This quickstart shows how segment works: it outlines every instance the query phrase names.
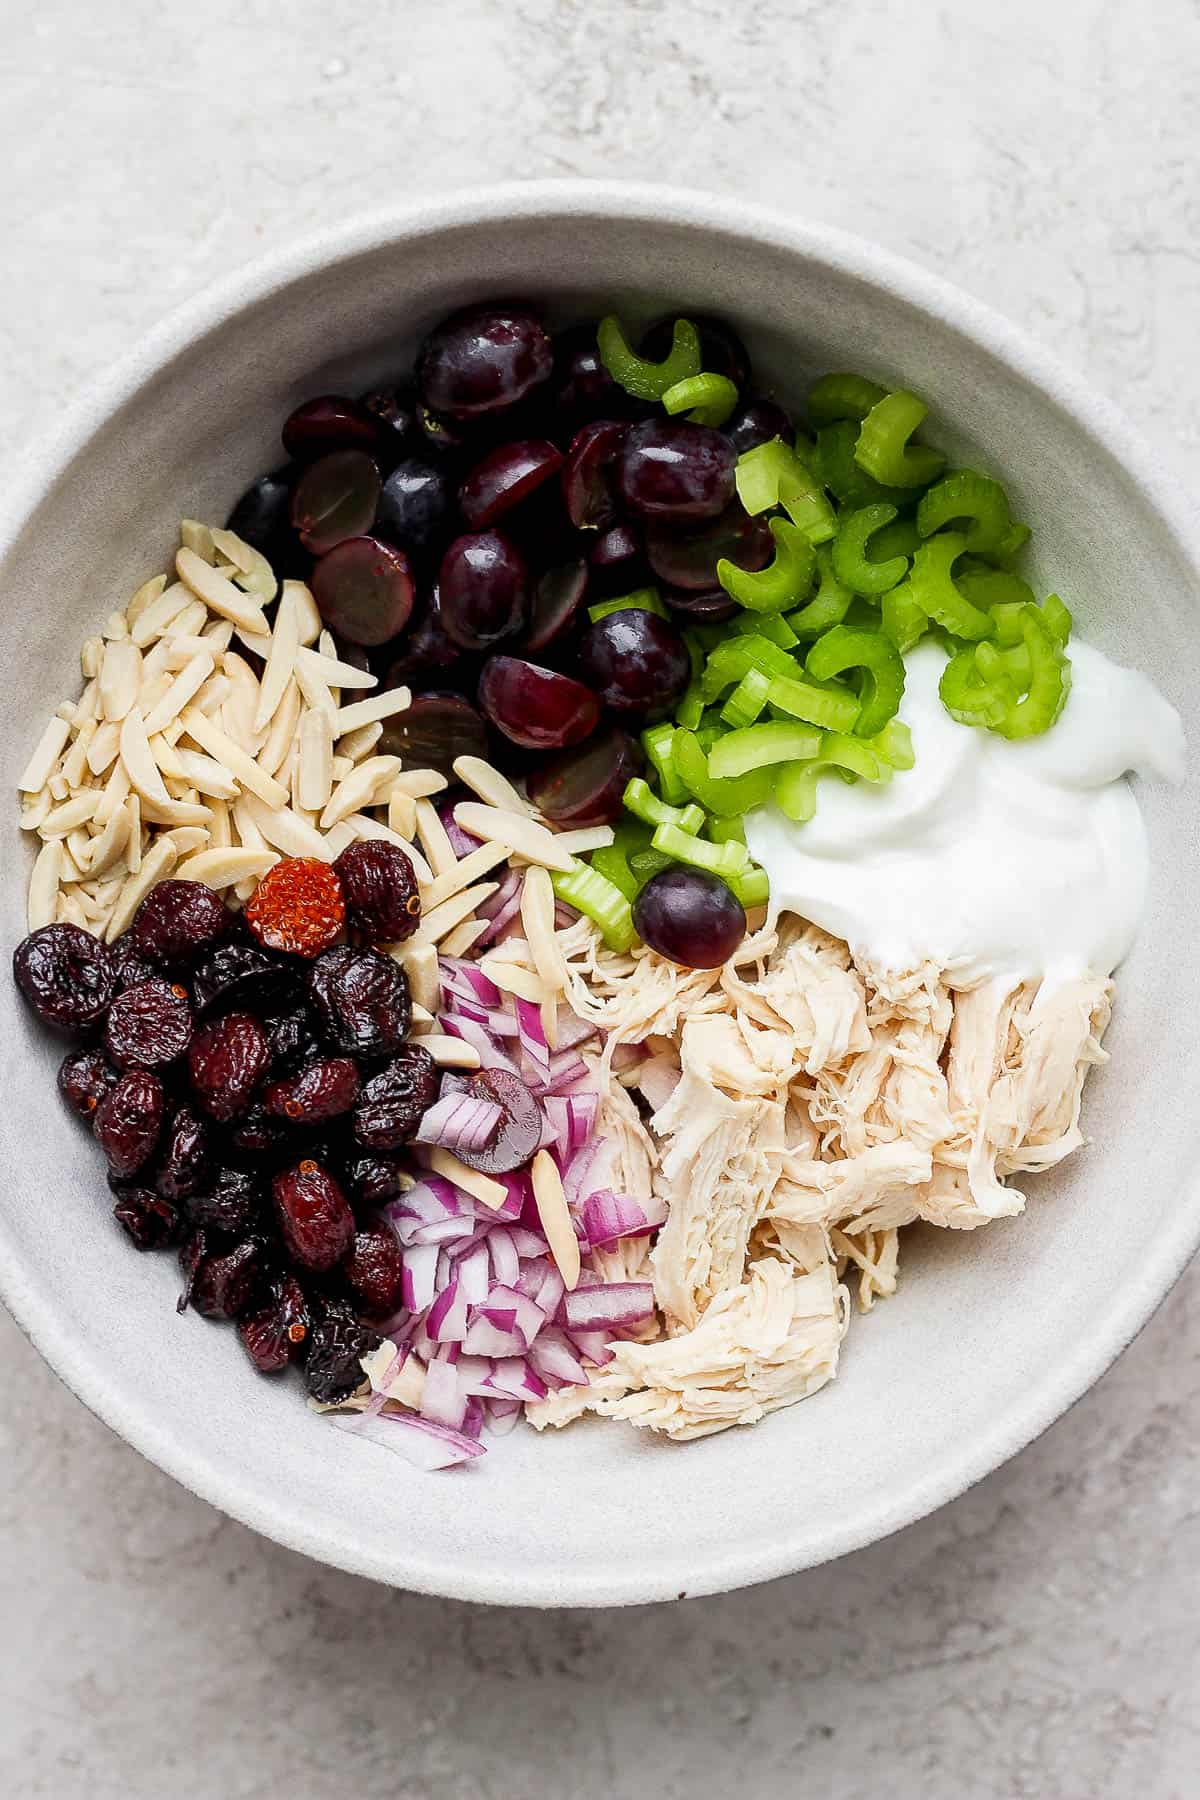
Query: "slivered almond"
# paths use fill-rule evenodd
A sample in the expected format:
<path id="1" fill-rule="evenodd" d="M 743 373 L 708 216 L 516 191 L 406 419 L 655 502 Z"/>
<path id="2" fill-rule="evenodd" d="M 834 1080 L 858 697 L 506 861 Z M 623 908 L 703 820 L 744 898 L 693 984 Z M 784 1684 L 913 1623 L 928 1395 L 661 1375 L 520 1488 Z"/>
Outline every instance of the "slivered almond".
<path id="1" fill-rule="evenodd" d="M 216 560 L 215 546 L 212 532 L 208 526 L 197 520 L 183 519 L 180 525 L 180 542 L 202 559 L 206 564 L 213 565 Z"/>
<path id="2" fill-rule="evenodd" d="M 220 710 L 232 691 L 232 683 L 222 674 L 214 673 L 204 684 L 198 693 L 194 702 L 195 707 L 206 715 L 215 719 L 219 716 Z"/>
<path id="3" fill-rule="evenodd" d="M 101 792 L 97 789 L 89 789 L 81 792 L 52 809 L 47 815 L 40 828 L 42 837 L 66 837 L 80 826 L 91 820 L 101 799 Z"/>
<path id="4" fill-rule="evenodd" d="M 359 765 L 335 788 L 322 812 L 320 822 L 323 829 L 327 829 L 349 814 L 373 803 L 376 793 L 391 780 L 399 768 L 399 759 L 389 756 L 371 757 Z"/>
<path id="5" fill-rule="evenodd" d="M 551 1254 L 568 1291 L 573 1291 L 577 1286 L 581 1271 L 580 1248 L 566 1199 L 558 1167 L 548 1151 L 543 1149 L 535 1154 L 531 1166 L 532 1187 L 539 1217 Z"/>
<path id="6" fill-rule="evenodd" d="M 98 636 L 92 636 L 85 640 L 80 653 L 81 672 L 85 681 L 98 676 L 104 650 L 104 640 Z"/>
<path id="7" fill-rule="evenodd" d="M 526 857 L 532 862 L 567 873 L 576 866 L 576 859 L 558 849 L 555 834 L 527 816 L 520 816 L 493 806 L 463 801 L 455 809 L 455 819 L 464 831 L 485 841 L 503 843 L 511 851 Z"/>
<path id="8" fill-rule="evenodd" d="M 120 729 L 120 754 L 132 786 L 136 791 L 157 802 L 167 803 L 170 798 L 148 744 L 140 709 L 135 706 L 125 716 Z"/>
<path id="9" fill-rule="evenodd" d="M 414 770 L 399 772 L 393 783 L 393 792 L 398 790 L 409 795 L 415 800 L 429 797 L 445 790 L 449 784 L 446 778 L 436 771 L 428 770 Z"/>
<path id="10" fill-rule="evenodd" d="M 71 722 L 77 730 L 90 721 L 98 721 L 100 709 L 99 681 L 97 676 L 88 681 L 80 698 L 73 710 Z"/>
<path id="11" fill-rule="evenodd" d="M 27 914 L 28 930 L 33 931 L 54 922 L 64 858 L 63 840 L 56 838 L 45 842 L 35 861 L 31 875 L 27 901 Z"/>
<path id="12" fill-rule="evenodd" d="M 378 722 L 373 722 L 343 735 L 337 743 L 337 754 L 352 763 L 359 761 L 373 749 L 382 736 L 383 726 Z"/>
<path id="13" fill-rule="evenodd" d="M 272 777 L 266 775 L 247 753 L 197 707 L 187 708 L 182 716 L 185 730 L 200 748 L 207 751 L 246 787 L 271 807 L 276 808 L 286 803 L 287 791 Z"/>
<path id="14" fill-rule="evenodd" d="M 275 711 L 267 737 L 256 759 L 260 768 L 269 775 L 276 776 L 286 759 L 301 723 L 303 711 L 303 699 L 298 685 L 293 677 L 285 689 L 283 697 Z"/>
<path id="15" fill-rule="evenodd" d="M 128 623 L 124 613 L 119 611 L 114 611 L 108 616 L 102 629 L 103 638 L 108 642 L 120 641 L 126 639 L 130 634 Z"/>
<path id="16" fill-rule="evenodd" d="M 411 691 L 406 687 L 400 687 L 340 708 L 334 721 L 335 733 L 339 738 L 364 725 L 378 722 L 408 709 L 411 703 Z"/>
<path id="17" fill-rule="evenodd" d="M 260 735 L 255 724 L 260 692 L 259 682 L 249 664 L 237 652 L 227 651 L 222 660 L 222 672 L 231 684 L 231 690 L 222 706 L 220 724 L 232 739 L 251 756 L 256 756 L 265 737 L 265 731 Z"/>
<path id="18" fill-rule="evenodd" d="M 299 729 L 298 796 L 301 806 L 320 812 L 328 803 L 332 792 L 333 776 L 333 742 L 331 721 L 326 713 L 309 710 L 302 718 Z"/>
<path id="19" fill-rule="evenodd" d="M 181 754 L 163 734 L 159 733 L 147 739 L 153 758 L 165 781 L 181 784 L 181 792 L 190 784 Z M 172 790 L 174 797 L 181 797 Z"/>
<path id="20" fill-rule="evenodd" d="M 211 820 L 211 810 L 209 806 L 194 799 L 170 797 L 166 803 L 158 802 L 141 796 L 141 811 L 144 822 L 173 827 L 183 825 L 208 825 Z M 187 789 L 185 794 L 194 794 L 195 789 Z"/>
<path id="21" fill-rule="evenodd" d="M 184 608 L 190 605 L 193 597 L 191 590 L 182 582 L 175 582 L 163 589 L 138 615 L 131 628 L 130 634 L 135 645 L 141 648 L 147 647 L 163 634 Z"/>
<path id="22" fill-rule="evenodd" d="M 252 795 L 247 795 L 240 804 L 253 820 L 267 844 L 291 857 L 305 857 L 326 860 L 328 856 L 327 845 L 323 836 L 287 805 L 274 811 Z"/>
<path id="23" fill-rule="evenodd" d="M 486 957 L 480 960 L 480 967 L 485 969 L 490 979 L 501 989 L 533 1004 L 540 1006 L 549 996 L 549 990 L 538 974 L 516 963 L 498 957 L 494 959 Z"/>
<path id="24" fill-rule="evenodd" d="M 480 1068 L 481 1061 L 478 1051 L 461 1039 L 440 1033 L 430 1032 L 419 1036 L 418 1040 L 439 1067 L 473 1070 Z"/>
<path id="25" fill-rule="evenodd" d="M 126 606 L 125 613 L 128 625 L 132 629 L 146 609 L 163 594 L 166 588 L 168 579 L 166 575 L 160 574 L 149 579 L 137 589 Z"/>
<path id="26" fill-rule="evenodd" d="M 251 599 L 233 583 L 219 574 L 191 550 L 182 546 L 176 555 L 175 566 L 180 579 L 217 614 L 233 621 L 235 625 L 253 633 L 268 635 L 269 625 L 261 606 Z"/>
<path id="27" fill-rule="evenodd" d="M 203 629 L 201 636 L 212 648 L 214 656 L 221 654 L 229 647 L 235 629 L 232 621 L 225 619 L 216 619 L 210 621 Z"/>
<path id="28" fill-rule="evenodd" d="M 296 580 L 285 580 L 282 585 L 284 593 L 291 592 L 295 600 L 300 631 L 301 646 L 309 647 L 318 641 L 322 628 L 322 621 L 314 597 L 306 583 Z"/>
<path id="29" fill-rule="evenodd" d="M 410 841 L 415 836 L 416 822 L 415 801 L 410 794 L 399 789 L 393 784 L 388 803 L 388 826 L 403 838 Z"/>
<path id="30" fill-rule="evenodd" d="M 159 838 L 142 860 L 140 870 L 125 881 L 108 920 L 104 935 L 105 941 L 111 944 L 124 931 L 145 894 L 159 881 L 170 874 L 177 860 L 177 853 L 171 838 L 164 836 Z"/>
<path id="31" fill-rule="evenodd" d="M 232 824 L 241 845 L 247 848 L 265 851 L 268 847 L 254 817 L 250 812 L 247 805 L 247 797 L 243 796 L 232 807 Z"/>
<path id="32" fill-rule="evenodd" d="M 425 942 L 436 943 L 458 924 L 472 915 L 479 904 L 498 890 L 497 882 L 483 882 L 454 895 L 429 911 L 423 911 L 420 927 L 420 935 Z"/>
<path id="33" fill-rule="evenodd" d="M 327 860 L 334 860 L 350 844 L 358 840 L 359 835 L 352 820 L 342 820 L 324 835 Z"/>
<path id="34" fill-rule="evenodd" d="M 173 752 L 178 758 L 185 778 L 203 795 L 225 800 L 236 799 L 241 791 L 236 779 L 217 761 L 201 752 L 184 748 Z"/>
<path id="35" fill-rule="evenodd" d="M 23 804 L 19 818 L 19 830 L 37 832 L 53 803 L 48 787 L 44 787 L 38 793 L 33 795 Z"/>
<path id="36" fill-rule="evenodd" d="M 122 809 L 130 788 L 128 773 L 121 762 L 117 761 L 114 766 L 103 791 L 93 822 L 102 828 L 116 814 Z"/>
<path id="37" fill-rule="evenodd" d="M 536 811 L 500 772 L 484 759 L 464 754 L 454 760 L 453 769 L 459 779 L 489 805 L 525 817 L 536 818 Z"/>
<path id="38" fill-rule="evenodd" d="M 558 941 L 555 925 L 555 896 L 548 870 L 532 865 L 526 872 L 523 881 L 521 903 L 521 916 L 529 951 L 538 974 L 549 992 L 556 994 L 565 988 L 567 975 L 565 959 Z"/>
<path id="39" fill-rule="evenodd" d="M 51 796 L 55 802 L 65 801 L 69 796 L 69 786 L 61 770 L 51 775 L 48 785 Z"/>
<path id="40" fill-rule="evenodd" d="M 270 633 L 250 632 L 238 627 L 235 633 L 240 643 L 252 654 L 256 656 L 265 663 L 270 653 L 271 639 Z"/>
<path id="41" fill-rule="evenodd" d="M 259 851 L 242 848 L 223 847 L 203 850 L 180 863 L 175 872 L 177 878 L 198 881 L 218 890 L 233 886 L 250 878 L 260 878 L 279 861 L 278 855 L 272 850 Z"/>
<path id="42" fill-rule="evenodd" d="M 202 634 L 179 632 L 173 628 L 146 653 L 144 675 L 148 676 L 153 663 L 173 673 L 183 668 L 195 655 L 206 655 L 215 663 L 224 652 Z"/>
<path id="43" fill-rule="evenodd" d="M 105 722 L 99 726 L 92 738 L 86 754 L 87 765 L 93 775 L 100 776 L 110 768 L 120 753 L 120 727 L 114 723 Z"/>
<path id="44" fill-rule="evenodd" d="M 178 856 L 181 860 L 197 852 L 211 847 L 210 834 L 204 827 L 175 827 L 165 833 L 175 844 Z"/>
<path id="45" fill-rule="evenodd" d="M 471 918 L 464 921 L 442 939 L 439 947 L 442 953 L 448 956 L 462 957 L 467 955 L 474 945 L 490 927 L 490 921 L 486 919 L 480 920 Z"/>
<path id="46" fill-rule="evenodd" d="M 88 929 L 95 916 L 87 911 L 76 887 L 69 890 L 60 890 L 57 903 L 56 918 L 59 922 L 74 924 L 84 929 Z"/>
<path id="47" fill-rule="evenodd" d="M 354 763 L 351 758 L 339 755 L 332 755 L 330 761 L 331 785 L 344 779 L 353 769 Z"/>
<path id="48" fill-rule="evenodd" d="M 432 944 L 420 944 L 409 940 L 391 947 L 390 954 L 405 969 L 412 999 L 433 1014 L 439 1010 L 441 1003 L 441 986 L 437 951 Z"/>
<path id="49" fill-rule="evenodd" d="M 505 1185 L 470 1168 L 444 1147 L 438 1146 L 429 1150 L 429 1165 L 433 1172 L 452 1182 L 492 1209 L 497 1210 L 506 1203 L 508 1191 Z"/>
<path id="50" fill-rule="evenodd" d="M 202 631 L 210 616 L 206 607 L 202 601 L 194 600 L 180 611 L 172 621 L 166 635 L 173 637 L 177 635 L 191 635 Z"/>
<path id="51" fill-rule="evenodd" d="M 238 903 L 243 906 L 249 901 L 257 887 L 257 878 L 250 878 L 237 884 L 232 891 Z"/>
<path id="52" fill-rule="evenodd" d="M 278 605 L 271 638 L 271 646 L 259 689 L 258 702 L 253 721 L 254 730 L 264 730 L 273 718 L 293 677 L 296 659 L 300 649 L 299 622 L 294 594 L 285 591 Z"/>
<path id="53" fill-rule="evenodd" d="M 142 669 L 142 689 L 138 696 L 144 713 L 148 713 L 162 692 L 166 691 L 171 676 L 170 665 L 172 646 L 176 640 L 172 633 L 159 639 L 143 653 Z M 146 697 L 147 689 L 159 682 L 162 677 L 161 687 L 154 701 Z"/>
<path id="54" fill-rule="evenodd" d="M 615 834 L 612 826 L 601 825 L 591 827 L 555 832 L 555 840 L 559 849 L 569 854 L 580 856 L 596 849 L 609 846 L 614 842 Z"/>
<path id="55" fill-rule="evenodd" d="M 127 836 L 124 854 L 125 863 L 131 873 L 137 873 L 140 869 L 142 861 L 143 800 L 136 792 L 132 792 L 127 798 L 125 805 L 128 821 Z"/>
<path id="56" fill-rule="evenodd" d="M 431 867 L 436 875 L 440 876 L 447 873 L 456 867 L 458 860 L 437 810 L 427 797 L 415 802 L 416 827 L 419 840 Z"/>
<path id="57" fill-rule="evenodd" d="M 278 590 L 277 580 L 266 557 L 237 534 L 227 529 L 215 528 L 210 532 L 214 548 L 239 570 L 239 585 L 248 586 L 267 604 L 274 599 Z"/>
<path id="58" fill-rule="evenodd" d="M 213 848 L 229 846 L 232 842 L 232 834 L 229 804 L 214 798 L 211 804 L 211 823 L 209 829 L 209 842 Z"/>
<path id="59" fill-rule="evenodd" d="M 24 793 L 36 793 L 47 784 L 70 737 L 70 723 L 56 716 L 49 720 L 23 772 L 18 784 L 19 790 Z"/>
<path id="60" fill-rule="evenodd" d="M 489 845 L 485 844 L 458 860 L 453 867 L 440 874 L 421 891 L 422 909 L 432 909 L 457 892 L 484 876 L 499 863 L 506 860 L 508 853 L 502 845 Z"/>
<path id="61" fill-rule="evenodd" d="M 328 685 L 308 666 L 300 663 L 297 658 L 294 674 L 305 701 L 310 708 L 327 712 L 336 729 L 337 706 Z"/>
<path id="62" fill-rule="evenodd" d="M 212 654 L 205 650 L 192 656 L 173 678 L 162 697 L 145 717 L 145 729 L 148 736 L 160 732 L 179 716 L 213 672 L 215 664 Z"/>
<path id="63" fill-rule="evenodd" d="M 331 688 L 369 689 L 378 686 L 376 677 L 332 656 L 304 646 L 298 650 L 299 661 L 319 679 Z"/>

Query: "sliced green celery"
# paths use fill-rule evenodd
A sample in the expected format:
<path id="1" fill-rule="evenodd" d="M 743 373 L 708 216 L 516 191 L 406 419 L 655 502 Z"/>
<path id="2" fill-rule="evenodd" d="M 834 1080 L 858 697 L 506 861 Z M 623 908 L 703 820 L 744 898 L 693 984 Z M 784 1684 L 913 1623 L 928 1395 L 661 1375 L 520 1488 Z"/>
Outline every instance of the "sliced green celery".
<path id="1" fill-rule="evenodd" d="M 700 374 L 702 365 L 699 335 L 694 325 L 686 319 L 677 319 L 674 324 L 672 347 L 666 358 L 657 363 L 643 359 L 632 350 L 615 314 L 601 320 L 596 335 L 601 362 L 614 380 L 629 393 L 640 399 L 659 400 L 670 388 L 686 378 Z"/>
<path id="2" fill-rule="evenodd" d="M 768 694 L 769 703 L 791 717 L 825 729 L 853 731 L 861 708 L 858 699 L 848 692 L 840 693 L 794 677 L 774 677 Z"/>
<path id="3" fill-rule="evenodd" d="M 898 712 L 905 688 L 904 663 L 897 649 L 881 631 L 855 631 L 836 625 L 815 642 L 807 655 L 806 670 L 817 680 L 829 680 L 853 669 L 863 670 L 863 683 L 859 698 L 860 709 L 854 728 L 856 736 L 874 738 Z"/>
<path id="4" fill-rule="evenodd" d="M 687 792 L 675 769 L 672 751 L 675 727 L 667 721 L 644 729 L 641 735 L 642 748 L 658 779 L 661 796 L 669 805 L 686 804 Z"/>
<path id="5" fill-rule="evenodd" d="M 671 619 L 669 611 L 655 588 L 647 587 L 619 597 L 600 602 L 588 608 L 588 619 L 593 624 L 605 617 L 623 610 L 644 610 L 664 619 Z"/>
<path id="6" fill-rule="evenodd" d="M 878 384 L 852 372 L 832 372 L 821 377 L 812 385 L 807 398 L 807 414 L 812 424 L 820 426 L 843 420 L 861 421 L 872 408 L 886 396 L 887 390 Z"/>
<path id="7" fill-rule="evenodd" d="M 896 518 L 896 508 L 889 503 L 875 503 L 842 516 L 832 548 L 832 566 L 836 578 L 854 593 L 872 596 L 881 595 L 900 582 L 908 571 L 908 555 L 895 555 L 879 562 L 868 555 L 868 544 L 875 534 Z"/>
<path id="8" fill-rule="evenodd" d="M 717 778 L 736 777 L 755 769 L 815 757 L 821 749 L 821 733 L 817 728 L 783 720 L 775 720 L 728 732 L 710 751 L 708 762 L 710 775 Z"/>
<path id="9" fill-rule="evenodd" d="M 766 704 L 772 678 L 757 668 L 751 668 L 742 678 L 732 691 L 721 709 L 721 719 L 732 727 L 742 727 L 751 725 L 758 719 Z"/>
<path id="10" fill-rule="evenodd" d="M 654 849 L 678 862 L 722 876 L 738 874 L 747 867 L 749 859 L 744 845 L 732 840 L 720 844 L 696 838 L 668 824 L 657 828 L 652 841 Z"/>
<path id="11" fill-rule="evenodd" d="M 693 732 L 679 731 L 675 745 L 676 763 L 682 778 L 693 796 L 706 811 L 719 818 L 741 816 L 754 808 L 765 804 L 771 793 L 772 781 L 770 769 L 755 770 L 741 777 L 719 779 L 710 775 L 706 753 Z"/>
<path id="12" fill-rule="evenodd" d="M 921 487 L 934 480 L 945 466 L 945 456 L 931 447 L 912 444 L 908 441 L 927 415 L 927 406 L 914 394 L 905 390 L 895 390 L 876 403 L 863 419 L 855 447 L 855 459 L 864 470 L 880 483 L 903 488 Z"/>
<path id="13" fill-rule="evenodd" d="M 779 612 L 802 601 L 811 586 L 816 564 L 814 545 L 803 528 L 774 517 L 769 526 L 775 545 L 775 555 L 772 563 L 760 571 L 747 571 L 724 557 L 717 562 L 716 574 L 721 587 L 742 606 L 753 612 Z"/>
<path id="14" fill-rule="evenodd" d="M 991 614 L 973 605 L 955 584 L 952 573 L 954 563 L 966 552 L 966 540 L 961 534 L 944 531 L 927 540 L 915 554 L 909 581 L 913 600 L 931 618 L 935 620 L 954 636 L 970 640 L 978 640 L 994 635 L 995 623 Z"/>
<path id="15" fill-rule="evenodd" d="M 580 862 L 579 867 L 568 872 L 552 871 L 551 878 L 555 893 L 562 900 L 590 918 L 598 927 L 605 942 L 612 950 L 623 951 L 630 949 L 636 939 L 630 902 L 621 889 L 594 867 Z"/>
<path id="16" fill-rule="evenodd" d="M 728 420 L 738 403 L 738 388 L 727 377 L 711 372 L 702 372 L 696 375 L 685 377 L 666 390 L 661 397 L 664 408 L 671 415 L 687 412 L 691 421 L 718 429 Z"/>
<path id="17" fill-rule="evenodd" d="M 999 549 L 1011 526 L 1008 498 L 1003 487 L 992 478 L 972 470 L 953 470 L 934 483 L 920 499 L 916 513 L 916 527 L 921 537 L 926 538 L 951 523 L 967 521 L 964 535 L 967 551 L 983 556 Z"/>
<path id="18" fill-rule="evenodd" d="M 701 807 L 692 802 L 681 808 L 669 804 L 655 795 L 642 777 L 635 777 L 628 782 L 623 797 L 623 805 L 635 817 L 654 828 L 667 823 L 691 834 L 699 832 L 704 823 L 704 813 Z"/>

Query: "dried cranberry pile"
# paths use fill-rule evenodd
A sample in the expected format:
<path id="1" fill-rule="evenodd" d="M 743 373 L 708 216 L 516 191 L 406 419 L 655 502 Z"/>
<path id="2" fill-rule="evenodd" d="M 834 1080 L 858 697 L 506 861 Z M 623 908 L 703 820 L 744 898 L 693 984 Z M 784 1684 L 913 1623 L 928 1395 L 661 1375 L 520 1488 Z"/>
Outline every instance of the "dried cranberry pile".
<path id="1" fill-rule="evenodd" d="M 59 1089 L 71 1109 L 90 1126 L 107 1162 L 114 1216 L 139 1250 L 177 1246 L 184 1279 L 180 1307 L 231 1320 L 257 1369 L 268 1373 L 302 1361 L 309 1391 L 322 1402 L 342 1399 L 362 1382 L 359 1357 L 379 1340 L 368 1321 L 387 1319 L 400 1305 L 401 1257 L 395 1235 L 374 1213 L 400 1189 L 400 1153 L 439 1094 L 438 1072 L 426 1049 L 407 1040 L 412 1008 L 403 969 L 374 945 L 403 939 L 417 928 L 420 910 L 411 862 L 397 847 L 375 841 L 354 843 L 331 865 L 299 859 L 277 864 L 240 917 L 203 884 L 168 879 L 146 894 L 126 933 L 110 947 L 72 924 L 51 924 L 27 936 L 14 953 L 14 976 L 23 995 L 44 1023 L 77 1038 L 59 1068 Z"/>
<path id="2" fill-rule="evenodd" d="M 636 732 L 673 710 L 691 673 L 680 626 L 728 619 L 737 608 L 716 581 L 720 558 L 761 569 L 774 552 L 767 524 L 746 514 L 735 494 L 734 465 L 740 452 L 792 429 L 780 407 L 749 389 L 749 358 L 737 335 L 719 320 L 698 319 L 704 368 L 734 381 L 742 399 L 721 429 L 665 415 L 660 404 L 633 398 L 606 372 L 591 324 L 551 335 L 531 306 L 495 303 L 464 310 L 439 323 L 422 344 L 415 370 L 356 399 L 326 394 L 300 404 L 282 426 L 287 465 L 259 478 L 237 504 L 228 523 L 284 573 L 309 580 L 322 616 L 343 645 L 357 646 L 385 687 L 411 685 L 416 702 L 388 726 L 381 748 L 448 774 L 455 755 L 490 753 L 512 772 L 528 775 L 531 798 L 556 822 L 577 827 L 617 819 L 626 782 L 642 765 Z M 654 584 L 671 616 L 632 607 L 589 621 L 589 607 Z M 647 357 L 661 357 L 671 348 L 670 320 L 650 329 L 641 347 Z"/>

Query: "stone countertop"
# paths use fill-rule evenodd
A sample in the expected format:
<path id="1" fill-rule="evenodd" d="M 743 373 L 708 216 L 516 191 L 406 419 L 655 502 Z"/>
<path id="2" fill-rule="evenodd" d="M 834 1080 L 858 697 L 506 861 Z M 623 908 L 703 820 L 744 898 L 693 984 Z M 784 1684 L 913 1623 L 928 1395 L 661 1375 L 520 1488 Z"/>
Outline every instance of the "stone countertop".
<path id="1" fill-rule="evenodd" d="M 1037 1445 L 937 1516 L 838 1564 L 752 1592 L 623 1613 L 494 1611 L 391 1592 L 316 1565 L 253 1536 L 174 1485 L 90 1418 L 4 1318 L 0 1427 L 0 1793 L 57 1800 L 275 1800 L 396 1800 L 604 1800 L 635 1794 L 921 1800 L 1184 1800 L 1198 1791 L 1200 1700 L 1200 1271 L 1192 1270 L 1114 1371 Z M 773 203 L 865 234 L 976 291 L 1075 364 L 1121 404 L 1186 478 L 1200 476 L 1200 182 L 1200 20 L 1194 0 L 1156 0 L 1151 19 L 1100 0 L 975 0 L 892 7 L 878 0 L 471 0 L 292 0 L 43 2 L 0 47 L 4 247 L 0 318 L 7 467 L 86 380 L 207 279 L 296 233 L 375 205 L 488 177 L 652 176 Z"/>

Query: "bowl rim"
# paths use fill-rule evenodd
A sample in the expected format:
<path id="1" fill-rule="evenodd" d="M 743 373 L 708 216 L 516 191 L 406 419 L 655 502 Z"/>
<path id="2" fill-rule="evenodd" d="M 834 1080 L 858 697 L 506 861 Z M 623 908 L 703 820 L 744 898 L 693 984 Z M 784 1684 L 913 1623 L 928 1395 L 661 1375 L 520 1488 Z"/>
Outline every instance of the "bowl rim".
<path id="1" fill-rule="evenodd" d="M 562 178 L 461 188 L 403 207 L 379 210 L 287 242 L 224 275 L 171 312 L 71 406 L 58 425 L 35 441 L 8 504 L 0 506 L 0 567 L 74 457 L 112 414 L 195 340 L 244 309 L 307 275 L 404 240 L 474 225 L 598 216 L 655 227 L 665 223 L 739 238 L 820 263 L 891 293 L 959 332 L 1040 390 L 1102 447 L 1121 446 L 1121 463 L 1163 523 L 1200 587 L 1200 516 L 1157 455 L 1110 401 L 991 307 L 941 277 L 842 229 L 701 190 L 646 183 Z M 362 1551 L 338 1532 L 336 1518 L 325 1531 L 310 1530 L 277 1499 L 254 1490 L 237 1470 L 196 1454 L 131 1396 L 114 1391 L 107 1374 L 23 1267 L 19 1245 L 0 1214 L 0 1299 L 54 1371 L 92 1412 L 139 1452 L 211 1505 L 285 1546 L 349 1572 L 409 1590 L 490 1604 L 548 1606 L 637 1604 L 676 1597 L 676 1584 L 616 1565 L 600 1577 L 571 1570 L 470 1572 L 391 1540 Z M 732 1545 L 698 1571 L 688 1596 L 726 1591 L 797 1572 L 865 1547 L 926 1516 L 991 1473 L 1047 1429 L 1099 1378 L 1145 1325 L 1200 1245 L 1200 1188 L 1152 1240 L 1101 1324 L 1068 1349 L 1040 1383 L 964 1447 L 949 1445 L 940 1465 L 900 1493 L 888 1493 L 831 1534 L 817 1552 L 785 1532 L 770 1544 Z"/>

